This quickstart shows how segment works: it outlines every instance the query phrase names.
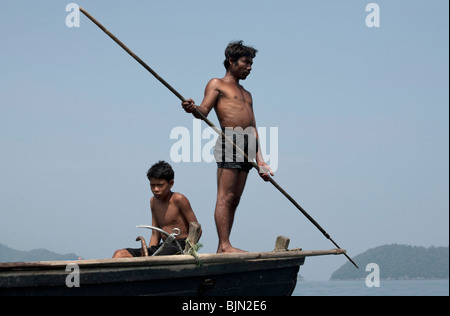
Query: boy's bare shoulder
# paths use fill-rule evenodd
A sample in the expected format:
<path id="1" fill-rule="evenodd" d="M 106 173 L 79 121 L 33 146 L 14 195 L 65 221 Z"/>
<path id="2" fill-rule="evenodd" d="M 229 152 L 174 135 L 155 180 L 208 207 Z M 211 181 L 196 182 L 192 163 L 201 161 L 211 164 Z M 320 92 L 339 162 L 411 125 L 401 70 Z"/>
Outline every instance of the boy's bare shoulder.
<path id="1" fill-rule="evenodd" d="M 171 199 L 176 204 L 182 203 L 189 202 L 189 201 L 186 196 L 180 193 L 176 192 L 175 191 Z"/>
<path id="2" fill-rule="evenodd" d="M 182 211 L 190 210 L 192 208 L 190 203 L 187 197 L 184 195 L 180 193 L 174 193 L 172 197 L 172 203 L 178 208 Z"/>

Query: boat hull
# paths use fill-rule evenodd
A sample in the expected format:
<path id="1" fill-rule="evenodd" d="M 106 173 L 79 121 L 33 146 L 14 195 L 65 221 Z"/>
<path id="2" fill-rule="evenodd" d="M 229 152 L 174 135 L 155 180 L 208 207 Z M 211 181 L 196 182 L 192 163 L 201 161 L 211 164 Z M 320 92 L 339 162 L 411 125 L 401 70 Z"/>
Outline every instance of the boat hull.
<path id="1" fill-rule="evenodd" d="M 299 269 L 305 260 L 306 252 L 291 250 L 290 251 L 235 254 L 208 254 L 200 255 L 199 259 L 202 264 L 199 268 L 198 262 L 191 255 L 118 259 L 84 260 L 75 262 L 61 262 L 10 263 L 0 264 L 0 295 L 59 296 L 116 296 L 132 295 L 161 296 L 290 296 L 295 288 Z M 76 264 L 78 275 L 74 276 L 75 270 L 67 269 L 70 264 Z M 69 287 L 77 277 L 79 287 Z"/>

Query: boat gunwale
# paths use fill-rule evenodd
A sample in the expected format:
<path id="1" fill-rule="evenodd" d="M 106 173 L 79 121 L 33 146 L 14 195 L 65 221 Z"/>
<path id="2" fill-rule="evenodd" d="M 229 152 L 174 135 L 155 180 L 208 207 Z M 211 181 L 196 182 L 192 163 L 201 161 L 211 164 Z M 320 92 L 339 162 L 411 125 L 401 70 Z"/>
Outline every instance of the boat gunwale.
<path id="1" fill-rule="evenodd" d="M 192 255 L 174 255 L 172 256 L 140 257 L 134 258 L 106 259 L 71 260 L 59 261 L 14 262 L 0 263 L 0 272 L 5 271 L 46 270 L 64 268 L 71 264 L 76 264 L 81 268 L 110 267 L 127 267 L 150 266 L 162 266 L 186 264 L 196 264 L 197 260 Z M 225 263 L 240 262 L 267 259 L 290 259 L 326 255 L 338 255 L 346 253 L 344 249 L 316 250 L 308 251 L 304 251 L 300 249 L 291 249 L 293 250 L 280 251 L 258 252 L 234 253 L 206 254 L 199 254 L 198 259 L 202 264 L 217 263 Z"/>

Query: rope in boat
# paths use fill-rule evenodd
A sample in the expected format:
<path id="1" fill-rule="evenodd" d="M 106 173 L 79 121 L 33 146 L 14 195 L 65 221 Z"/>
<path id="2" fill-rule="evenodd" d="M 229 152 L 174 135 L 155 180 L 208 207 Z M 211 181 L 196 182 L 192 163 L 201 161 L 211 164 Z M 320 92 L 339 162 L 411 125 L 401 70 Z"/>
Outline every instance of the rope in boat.
<path id="1" fill-rule="evenodd" d="M 193 256 L 195 258 L 197 267 L 199 269 L 202 265 L 203 264 L 200 259 L 199 256 L 198 251 L 203 245 L 199 243 L 195 244 L 195 245 L 191 242 L 189 238 L 188 239 L 187 237 L 186 242 L 190 247 L 189 250 L 184 254 Z"/>

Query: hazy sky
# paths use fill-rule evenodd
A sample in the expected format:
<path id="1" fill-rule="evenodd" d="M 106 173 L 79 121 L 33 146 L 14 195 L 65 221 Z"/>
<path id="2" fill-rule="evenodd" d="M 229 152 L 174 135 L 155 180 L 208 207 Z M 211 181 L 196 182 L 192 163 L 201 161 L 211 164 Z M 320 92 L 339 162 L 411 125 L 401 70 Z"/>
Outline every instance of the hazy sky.
<path id="1" fill-rule="evenodd" d="M 259 50 L 251 75 L 242 84 L 252 93 L 258 126 L 279 134 L 266 148 L 277 164 L 275 180 L 300 203 L 351 257 L 379 245 L 396 243 L 429 247 L 449 245 L 449 35 L 448 0 L 420 0 L 374 1 L 379 7 L 380 27 L 368 27 L 366 7 L 372 1 L 352 0 L 330 0 L 132 1 L 75 1 L 87 10 L 187 98 L 201 102 L 206 83 L 212 78 L 224 76 L 224 50 L 229 41 L 241 39 Z M 135 236 L 150 233 L 134 227 L 140 224 L 150 224 L 148 168 L 160 159 L 170 162 L 176 171 L 174 190 L 188 196 L 204 231 L 202 252 L 214 252 L 218 244 L 213 214 L 216 196 L 216 164 L 203 160 L 193 162 L 210 140 L 204 123 L 198 125 L 183 111 L 177 98 L 85 17 L 81 16 L 80 27 L 67 27 L 65 6 L 72 1 L 48 1 L 0 0 L 0 243 L 22 250 L 45 248 L 60 253 L 73 252 L 88 259 L 111 257 L 117 248 L 139 247 Z M 335 248 L 287 199 L 252 171 L 231 234 L 233 245 L 251 251 L 272 250 L 277 235 L 291 237 L 291 248 L 301 247 L 306 250 Z M 308 258 L 300 273 L 310 280 L 325 280 L 346 261 L 344 256 Z M 189 132 L 190 161 L 174 163 L 174 149 L 181 136 L 170 137 L 172 132 L 180 130 Z M 213 112 L 209 118 L 218 123 Z"/>

